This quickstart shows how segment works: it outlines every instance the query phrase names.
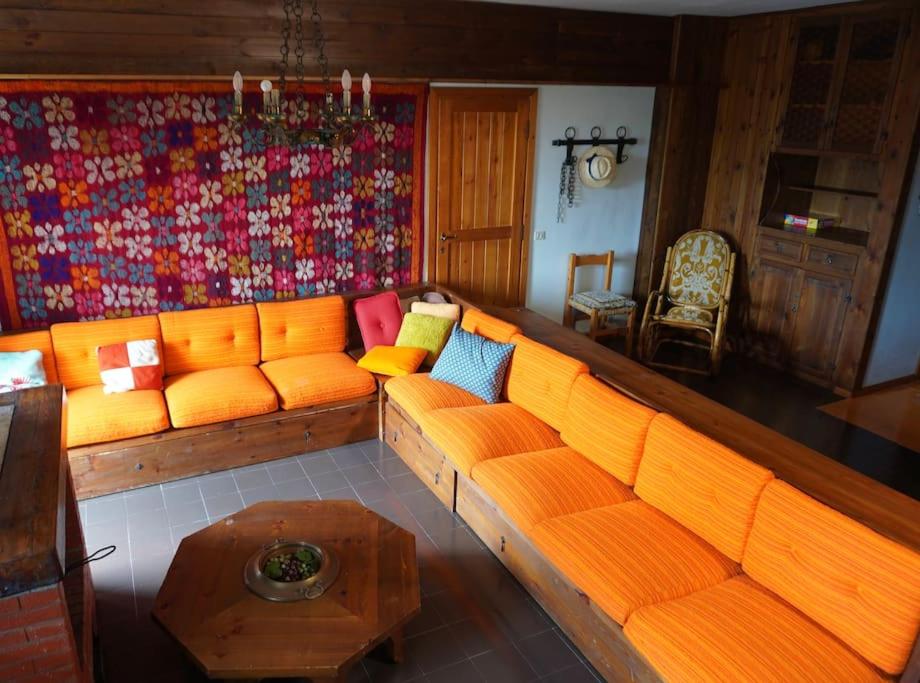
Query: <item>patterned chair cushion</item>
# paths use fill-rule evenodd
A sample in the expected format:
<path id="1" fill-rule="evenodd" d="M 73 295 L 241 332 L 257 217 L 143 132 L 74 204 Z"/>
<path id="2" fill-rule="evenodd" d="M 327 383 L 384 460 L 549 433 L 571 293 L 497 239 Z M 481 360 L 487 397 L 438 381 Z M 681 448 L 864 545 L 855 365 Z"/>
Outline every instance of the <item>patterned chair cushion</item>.
<path id="1" fill-rule="evenodd" d="M 446 382 L 463 389 L 491 404 L 499 401 L 506 373 L 515 348 L 514 344 L 502 344 L 463 330 L 456 322 L 452 333 L 440 356 L 431 371 L 431 379 Z"/>
<path id="2" fill-rule="evenodd" d="M 578 310 L 589 314 L 594 311 L 616 311 L 632 309 L 636 306 L 636 302 L 623 295 L 617 294 L 610 290 L 593 290 L 574 294 L 569 301 L 569 305 Z"/>
<path id="3" fill-rule="evenodd" d="M 708 231 L 692 231 L 679 238 L 672 249 L 672 265 L 667 294 L 670 300 L 678 304 L 714 307 L 718 305 L 730 261 L 731 251 L 725 239 L 716 233 Z"/>
<path id="4" fill-rule="evenodd" d="M 662 317 L 662 319 L 690 323 L 707 327 L 714 327 L 713 313 L 708 310 L 684 306 L 674 306 L 665 313 Z"/>

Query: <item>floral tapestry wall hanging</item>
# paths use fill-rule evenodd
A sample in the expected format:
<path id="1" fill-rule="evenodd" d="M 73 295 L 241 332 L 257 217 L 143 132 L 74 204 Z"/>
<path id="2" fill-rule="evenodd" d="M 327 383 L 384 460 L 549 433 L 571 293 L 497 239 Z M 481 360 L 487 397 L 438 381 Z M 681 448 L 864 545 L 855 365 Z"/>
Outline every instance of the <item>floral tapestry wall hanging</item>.
<path id="1" fill-rule="evenodd" d="M 353 144 L 342 148 L 269 146 L 258 122 L 236 130 L 227 121 L 232 95 L 222 82 L 145 83 L 50 81 L 0 81 L 0 256 L 3 327 L 40 327 L 54 322 L 149 314 L 161 311 L 301 297 L 406 284 L 420 279 L 422 251 L 421 212 L 425 91 L 423 85 L 375 86 L 377 123 L 363 130 Z M 322 101 L 319 90 L 306 95 L 312 119 Z M 246 108 L 257 109 L 260 96 L 256 91 L 246 94 Z"/>

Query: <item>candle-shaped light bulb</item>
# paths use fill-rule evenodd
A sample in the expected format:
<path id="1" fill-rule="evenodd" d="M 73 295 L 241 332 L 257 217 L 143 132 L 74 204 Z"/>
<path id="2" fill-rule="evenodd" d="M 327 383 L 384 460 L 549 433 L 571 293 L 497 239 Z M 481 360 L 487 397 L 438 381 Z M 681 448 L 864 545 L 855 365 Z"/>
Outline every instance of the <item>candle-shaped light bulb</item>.
<path id="1" fill-rule="evenodd" d="M 242 95 L 243 79 L 240 72 L 236 71 L 233 76 L 232 81 L 234 93 L 234 107 L 235 113 L 240 114 L 242 113 Z"/>
<path id="2" fill-rule="evenodd" d="M 263 107 L 267 110 L 270 106 L 272 86 L 271 82 L 268 80 L 262 80 L 260 83 L 260 88 L 263 94 Z"/>
<path id="3" fill-rule="evenodd" d="M 371 83 L 371 79 L 368 73 L 365 73 L 362 80 L 363 98 L 363 105 L 365 110 L 369 109 L 370 105 Z"/>
<path id="4" fill-rule="evenodd" d="M 342 74 L 341 81 L 343 92 L 343 110 L 347 113 L 351 110 L 351 100 L 352 78 L 349 70 L 345 69 Z"/>

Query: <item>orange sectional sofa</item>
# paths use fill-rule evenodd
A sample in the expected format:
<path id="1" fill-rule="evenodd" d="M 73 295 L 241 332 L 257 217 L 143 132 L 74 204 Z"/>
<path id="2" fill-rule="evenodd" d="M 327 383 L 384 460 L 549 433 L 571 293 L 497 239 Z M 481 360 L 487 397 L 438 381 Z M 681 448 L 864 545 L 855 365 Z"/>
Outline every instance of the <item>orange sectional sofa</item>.
<path id="1" fill-rule="evenodd" d="M 299 432 L 294 453 L 311 450 L 309 430 L 290 424 L 288 412 L 300 415 L 351 402 L 361 407 L 375 400 L 376 380 L 345 353 L 347 320 L 345 299 L 336 295 L 322 298 L 163 313 L 131 318 L 55 324 L 48 330 L 0 335 L 0 351 L 41 349 L 49 382 L 65 385 L 67 412 L 66 440 L 79 492 L 91 495 L 247 463 L 252 458 L 230 459 L 215 465 L 200 454 L 201 465 L 195 465 L 196 451 L 204 451 L 202 436 L 221 430 L 228 432 L 224 442 L 240 442 L 247 438 L 242 430 L 250 419 L 261 431 L 257 443 L 247 444 L 275 458 L 292 454 L 266 440 L 280 441 L 290 431 Z M 145 390 L 105 395 L 102 388 L 96 352 L 98 346 L 140 339 L 157 339 L 164 371 L 164 390 Z M 339 434 L 326 427 L 315 447 L 323 447 L 372 437 L 376 432 L 376 408 L 361 408 L 360 420 L 346 409 Z M 107 483 L 84 485 L 84 478 L 91 479 L 113 474 Z M 145 452 L 147 459 L 125 455 L 126 446 Z M 112 471 L 144 472 L 132 478 L 116 478 Z"/>
<path id="2" fill-rule="evenodd" d="M 516 346 L 506 379 L 504 403 L 489 405 L 462 390 L 419 374 L 387 380 L 385 439 L 448 506 L 452 506 L 555 618 L 600 672 L 612 680 L 725 681 L 874 681 L 895 679 L 905 671 L 920 629 L 920 555 L 807 496 L 760 466 L 676 420 L 624 396 L 593 377 L 583 363 L 522 336 L 514 326 L 470 309 L 461 321 L 464 328 Z"/>

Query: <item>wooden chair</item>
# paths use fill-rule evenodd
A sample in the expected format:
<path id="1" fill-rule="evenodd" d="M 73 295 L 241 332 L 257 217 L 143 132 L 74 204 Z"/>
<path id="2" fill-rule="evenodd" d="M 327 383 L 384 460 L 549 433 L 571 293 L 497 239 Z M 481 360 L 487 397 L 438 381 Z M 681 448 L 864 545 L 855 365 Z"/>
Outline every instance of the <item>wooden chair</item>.
<path id="1" fill-rule="evenodd" d="M 667 251 L 659 290 L 650 292 L 645 308 L 639 334 L 639 357 L 645 364 L 705 374 L 717 374 L 720 368 L 723 351 L 726 325 L 736 257 L 726 240 L 717 233 L 705 230 L 695 230 L 684 234 Z M 686 366 L 655 362 L 654 358 L 661 344 L 666 342 L 707 349 L 710 362 L 708 371 Z M 661 337 L 661 332 L 667 328 L 689 334 L 690 338 Z"/>
<path id="2" fill-rule="evenodd" d="M 625 296 L 614 293 L 611 288 L 614 254 L 612 250 L 602 254 L 570 254 L 566 295 L 564 311 L 564 325 L 574 328 L 578 314 L 584 314 L 590 321 L 588 335 L 593 341 L 603 336 L 626 335 L 626 355 L 631 356 L 637 305 L 635 301 Z M 583 266 L 596 266 L 605 265 L 604 289 L 574 293 L 576 269 Z M 610 318 L 618 316 L 626 316 L 626 325 L 615 327 L 610 325 Z"/>

